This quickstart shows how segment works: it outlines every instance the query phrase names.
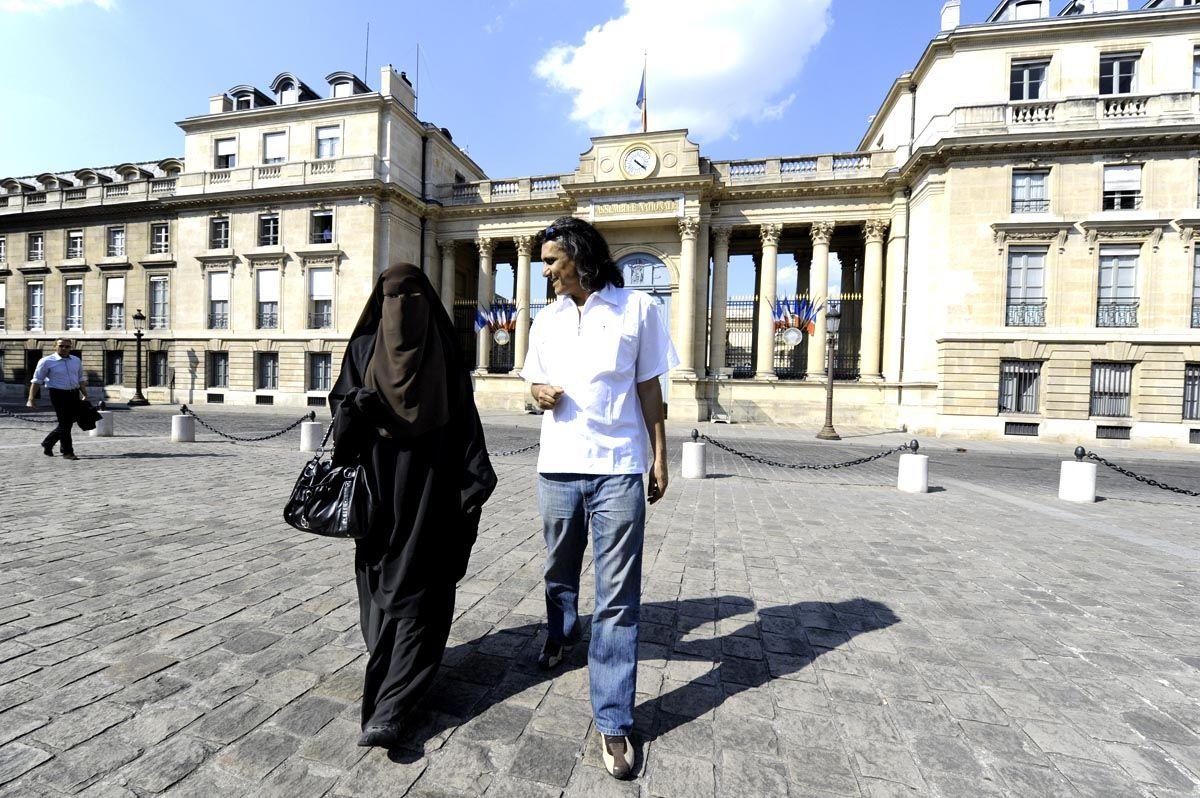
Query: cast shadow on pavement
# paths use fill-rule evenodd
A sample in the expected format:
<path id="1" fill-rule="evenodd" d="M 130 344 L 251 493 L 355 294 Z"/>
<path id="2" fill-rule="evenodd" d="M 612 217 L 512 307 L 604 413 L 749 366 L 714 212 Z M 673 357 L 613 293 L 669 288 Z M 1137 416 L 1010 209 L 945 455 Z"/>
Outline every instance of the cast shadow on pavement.
<path id="1" fill-rule="evenodd" d="M 799 673 L 823 654 L 849 642 L 853 637 L 897 624 L 901 620 L 886 604 L 862 597 L 840 602 L 807 601 L 757 609 L 748 597 L 726 596 L 642 604 L 639 660 L 663 660 L 682 663 L 674 673 L 700 673 L 693 679 L 635 707 L 638 770 L 642 764 L 641 745 L 712 712 L 732 696 Z M 444 668 L 426 699 L 410 720 L 405 745 L 388 754 L 394 761 L 411 762 L 421 758 L 428 742 L 455 726 L 460 726 L 520 693 L 586 666 L 589 618 L 582 639 L 566 662 L 548 673 L 536 669 L 536 658 L 544 638 L 544 624 L 539 623 L 492 631 L 447 649 Z M 702 624 L 716 623 L 753 612 L 756 618 L 727 633 L 710 636 L 701 631 Z M 472 739 L 489 740 L 486 731 L 467 733 Z"/>

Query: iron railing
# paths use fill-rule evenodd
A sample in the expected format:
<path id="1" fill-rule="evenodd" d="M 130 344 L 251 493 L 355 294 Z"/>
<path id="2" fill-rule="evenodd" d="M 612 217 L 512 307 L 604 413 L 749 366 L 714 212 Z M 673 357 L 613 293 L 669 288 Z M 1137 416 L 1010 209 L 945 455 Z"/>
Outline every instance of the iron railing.
<path id="1" fill-rule="evenodd" d="M 309 328 L 314 329 L 324 329 L 332 327 L 332 309 L 329 308 L 311 310 L 309 314 Z"/>
<path id="2" fill-rule="evenodd" d="M 228 312 L 210 312 L 208 316 L 208 327 L 211 329 L 227 329 L 229 325 L 229 317 Z"/>
<path id="3" fill-rule="evenodd" d="M 152 314 L 149 318 L 149 329 L 156 330 L 169 328 L 169 318 L 167 314 Z"/>
<path id="4" fill-rule="evenodd" d="M 1041 363 L 1037 361 L 1017 361 L 1009 360 L 1001 362 L 998 411 L 1002 413 L 1037 413 L 1038 403 Z"/>
<path id="5" fill-rule="evenodd" d="M 1138 326 L 1138 298 L 1128 298 L 1112 299 L 1102 298 L 1098 300 L 1096 326 L 1110 328 L 1130 328 Z"/>
<path id="6" fill-rule="evenodd" d="M 1013 199 L 1011 213 L 1039 213 L 1049 211 L 1050 205 L 1049 199 Z"/>
<path id="7" fill-rule="evenodd" d="M 1191 328 L 1200 328 L 1200 302 L 1194 302 L 1192 307 L 1191 318 Z"/>
<path id="8" fill-rule="evenodd" d="M 1046 299 L 1027 301 L 1018 302 L 1009 300 L 1006 307 L 1006 326 L 1016 327 L 1045 326 Z"/>
<path id="9" fill-rule="evenodd" d="M 256 324 L 258 329 L 263 329 L 278 328 L 279 314 L 277 309 L 273 310 L 260 309 L 256 315 Z"/>
<path id="10" fill-rule="evenodd" d="M 1125 417 L 1130 416 L 1132 375 L 1133 363 L 1114 363 L 1093 363 L 1092 373 L 1090 411 L 1092 416 Z"/>
<path id="11" fill-rule="evenodd" d="M 1143 199 L 1141 191 L 1105 191 L 1103 195 L 1103 210 L 1136 210 L 1141 209 Z"/>
<path id="12" fill-rule="evenodd" d="M 1184 392 L 1182 416 L 1184 420 L 1200 420 L 1200 362 L 1185 365 Z"/>

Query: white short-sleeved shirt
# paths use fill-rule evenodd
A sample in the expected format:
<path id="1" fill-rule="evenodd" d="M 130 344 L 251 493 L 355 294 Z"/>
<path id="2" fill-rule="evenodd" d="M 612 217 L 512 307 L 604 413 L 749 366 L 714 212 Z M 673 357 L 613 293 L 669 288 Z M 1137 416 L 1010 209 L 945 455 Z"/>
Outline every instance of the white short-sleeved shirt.
<path id="1" fill-rule="evenodd" d="M 561 298 L 538 313 L 532 325 L 529 349 L 521 375 L 525 381 L 564 388 L 557 406 L 543 415 L 538 473 L 644 474 L 651 466 L 651 449 L 636 384 L 660 376 L 680 363 L 659 307 L 647 293 L 608 286 L 590 295 L 581 309 L 568 297 Z"/>
<path id="2" fill-rule="evenodd" d="M 42 357 L 37 364 L 31 382 L 53 389 L 66 390 L 77 390 L 84 381 L 84 374 L 81 360 L 73 354 L 64 358 L 55 353 Z"/>

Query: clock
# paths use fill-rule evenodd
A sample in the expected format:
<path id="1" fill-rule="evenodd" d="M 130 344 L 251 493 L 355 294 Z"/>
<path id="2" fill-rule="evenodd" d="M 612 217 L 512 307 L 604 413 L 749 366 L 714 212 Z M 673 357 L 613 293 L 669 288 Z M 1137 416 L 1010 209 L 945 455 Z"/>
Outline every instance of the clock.
<path id="1" fill-rule="evenodd" d="M 654 169 L 657 164 L 657 159 L 652 150 L 642 145 L 638 145 L 627 150 L 621 161 L 622 170 L 627 178 L 638 179 L 648 176 Z"/>

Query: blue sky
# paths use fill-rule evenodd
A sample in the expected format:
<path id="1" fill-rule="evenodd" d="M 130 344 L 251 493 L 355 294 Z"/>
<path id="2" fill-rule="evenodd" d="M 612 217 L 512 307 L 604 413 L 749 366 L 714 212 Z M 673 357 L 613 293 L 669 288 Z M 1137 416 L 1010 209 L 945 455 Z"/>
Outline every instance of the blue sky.
<path id="1" fill-rule="evenodd" d="M 593 134 L 622 132 L 637 124 L 636 98 L 643 49 L 648 52 L 651 127 L 688 127 L 707 157 L 716 159 L 853 150 L 894 77 L 912 66 L 937 28 L 942 0 L 671 0 L 598 0 L 570 4 L 540 0 L 414 2 L 210 0 L 0 0 L 0 36 L 6 44 L 7 77 L 0 84 L 0 177 L 182 155 L 182 135 L 174 122 L 207 111 L 207 97 L 244 82 L 266 89 L 273 76 L 288 69 L 322 92 L 324 74 L 342 69 L 363 73 L 365 28 L 371 26 L 366 82 L 378 89 L 378 67 L 388 62 L 416 77 L 419 43 L 420 116 L 447 128 L 491 177 L 570 172 Z M 983 20 L 994 0 L 963 0 L 963 22 Z M 749 290 L 741 269 L 734 269 L 733 292 Z"/>

